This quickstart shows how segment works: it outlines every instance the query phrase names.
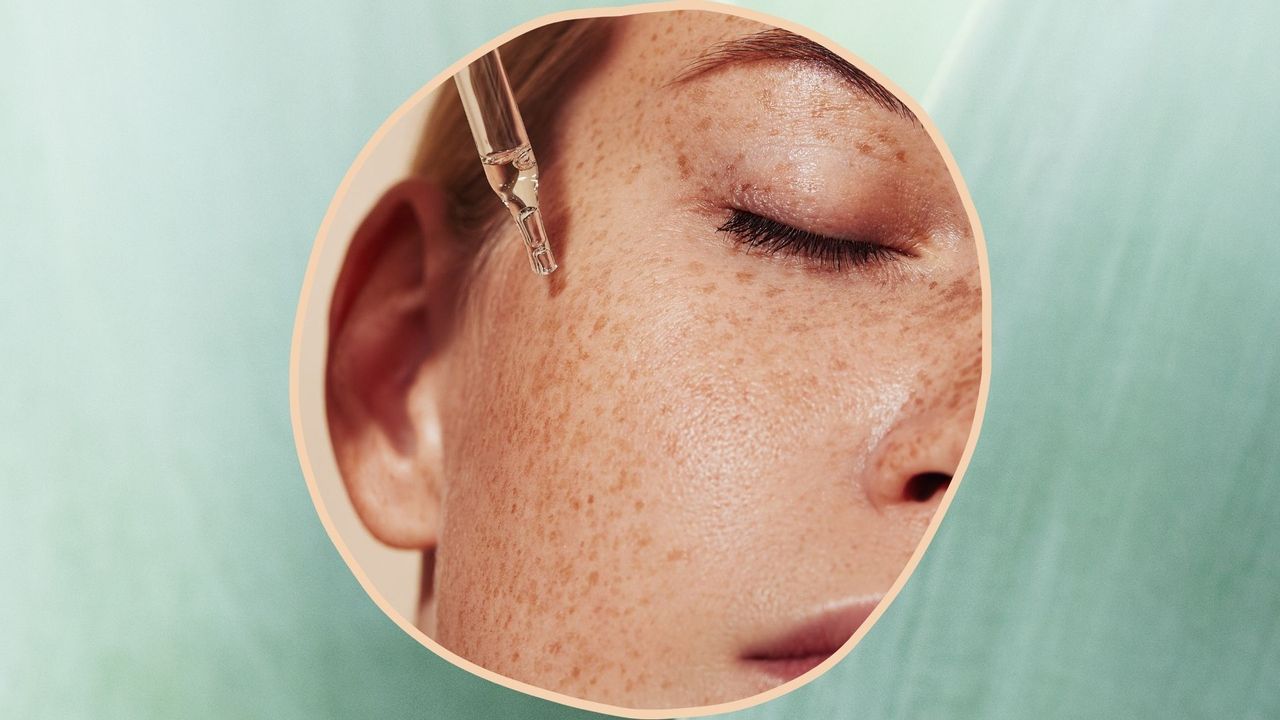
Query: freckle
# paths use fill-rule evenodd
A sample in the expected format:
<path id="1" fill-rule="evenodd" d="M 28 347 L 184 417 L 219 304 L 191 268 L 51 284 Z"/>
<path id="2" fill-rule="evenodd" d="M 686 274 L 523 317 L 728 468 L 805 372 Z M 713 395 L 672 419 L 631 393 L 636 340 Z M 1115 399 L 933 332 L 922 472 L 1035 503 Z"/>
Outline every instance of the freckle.
<path id="1" fill-rule="evenodd" d="M 747 271 L 740 271 L 735 274 L 738 281 L 745 283 L 750 281 L 754 279 L 755 273 Z"/>
<path id="2" fill-rule="evenodd" d="M 677 157 L 677 164 L 679 168 L 679 174 L 682 179 L 687 179 L 690 175 L 689 163 L 687 157 L 682 154 Z"/>
<path id="3" fill-rule="evenodd" d="M 958 298 L 967 293 L 969 289 L 968 283 L 962 279 L 958 279 L 951 284 L 943 294 L 943 301 L 954 301 Z"/>
<path id="4" fill-rule="evenodd" d="M 597 584 L 599 579 L 599 575 L 597 571 L 592 571 L 588 576 L 587 581 L 589 586 L 593 586 Z"/>
<path id="5" fill-rule="evenodd" d="M 634 506 L 637 511 L 642 510 L 645 506 L 644 500 L 638 500 L 634 502 Z"/>
<path id="6" fill-rule="evenodd" d="M 709 117 L 705 117 L 696 124 L 696 129 L 703 131 L 708 130 L 711 126 L 711 121 Z"/>
<path id="7" fill-rule="evenodd" d="M 904 151 L 899 150 L 899 151 L 895 153 L 895 159 L 899 162 L 905 162 L 907 158 L 907 153 Z"/>
<path id="8" fill-rule="evenodd" d="M 764 294 L 766 298 L 775 298 L 782 294 L 783 290 L 775 286 L 771 286 L 767 288 Z"/>
<path id="9" fill-rule="evenodd" d="M 675 561 L 684 559 L 688 556 L 686 550 L 674 549 L 667 553 L 666 557 L 668 561 Z"/>
<path id="10" fill-rule="evenodd" d="M 859 152 L 863 154 L 869 154 L 872 150 L 872 146 L 869 144 L 864 142 L 860 142 L 856 146 Z"/>
<path id="11" fill-rule="evenodd" d="M 700 294 L 710 294 L 715 292 L 718 288 L 717 283 L 709 283 L 700 287 L 699 290 Z"/>
<path id="12" fill-rule="evenodd" d="M 593 332 L 600 332 L 608 324 L 607 317 L 602 315 L 595 322 L 593 326 Z"/>
<path id="13" fill-rule="evenodd" d="M 594 496 L 593 494 L 589 494 L 587 499 L 587 503 L 590 505 L 594 503 Z"/>
<path id="14" fill-rule="evenodd" d="M 697 275 L 701 274 L 705 270 L 705 266 L 700 262 L 695 260 L 690 262 L 687 267 L 690 273 Z"/>

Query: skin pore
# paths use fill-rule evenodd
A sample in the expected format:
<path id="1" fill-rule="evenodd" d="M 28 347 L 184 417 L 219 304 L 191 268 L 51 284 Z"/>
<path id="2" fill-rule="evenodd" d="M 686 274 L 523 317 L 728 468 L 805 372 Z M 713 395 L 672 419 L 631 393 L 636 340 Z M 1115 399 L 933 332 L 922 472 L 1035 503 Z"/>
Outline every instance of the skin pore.
<path id="1" fill-rule="evenodd" d="M 621 17 L 597 69 L 572 94 L 562 112 L 555 159 L 543 158 L 542 209 L 561 268 L 547 279 L 532 274 L 514 227 L 506 223 L 460 283 L 439 219 L 441 201 L 428 186 L 393 210 L 371 271 L 353 274 L 351 309 L 335 324 L 330 421 L 340 466 L 361 517 L 383 541 L 426 551 L 426 579 L 418 625 L 446 648 L 501 675 L 580 698 L 638 708 L 686 707 L 746 698 L 797 674 L 759 656 L 842 608 L 869 606 L 892 585 L 918 543 L 964 450 L 975 412 L 981 369 L 981 291 L 975 241 L 944 161 L 918 122 L 859 91 L 827 66 L 801 60 L 741 58 L 690 77 L 689 64 L 721 44 L 768 30 L 758 23 L 705 11 Z M 393 313 L 400 288 L 416 293 L 411 309 Z M 357 381 L 373 374 L 398 378 L 393 385 Z M 781 243 L 777 225 L 800 230 Z M 848 244 L 834 251 L 819 236 Z"/>

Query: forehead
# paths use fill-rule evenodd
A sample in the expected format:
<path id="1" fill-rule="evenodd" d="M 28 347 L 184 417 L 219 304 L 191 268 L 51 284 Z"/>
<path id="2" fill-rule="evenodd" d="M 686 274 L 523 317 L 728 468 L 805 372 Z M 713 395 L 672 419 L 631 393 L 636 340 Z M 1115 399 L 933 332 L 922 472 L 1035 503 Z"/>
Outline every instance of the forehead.
<path id="1" fill-rule="evenodd" d="M 719 42 L 771 29 L 772 26 L 737 16 L 705 11 L 674 11 L 638 14 L 621 18 L 614 39 L 620 55 L 644 59 L 649 68 L 657 72 L 666 71 L 672 77 L 705 50 Z"/>
<path id="2" fill-rule="evenodd" d="M 876 124 L 930 143 L 912 114 L 900 100 L 831 48 L 766 24 L 733 15 L 704 11 L 670 11 L 615 18 L 610 26 L 607 50 L 589 67 L 591 107 L 578 109 L 602 111 L 596 121 L 645 123 L 644 116 L 653 121 L 654 111 L 676 111 L 677 116 L 693 109 L 689 103 L 726 115 L 756 112 L 762 121 L 768 116 L 775 126 L 798 124 L 812 126 L 822 121 L 865 126 Z"/>
<path id="3" fill-rule="evenodd" d="M 740 68 L 773 61 L 773 67 L 789 63 L 793 69 L 805 68 L 825 75 L 825 81 L 839 92 L 858 94 L 904 117 L 913 114 L 896 97 L 841 54 L 830 47 L 793 32 L 737 16 L 701 11 L 676 11 L 617 18 L 618 27 L 613 28 L 614 47 L 611 60 L 631 68 L 631 81 L 672 86 L 674 79 L 687 80 L 725 68 Z"/>
<path id="4" fill-rule="evenodd" d="M 611 47 L 606 63 L 624 71 L 633 91 L 663 87 L 675 80 L 690 64 L 716 44 L 771 29 L 769 25 L 732 15 L 703 11 L 673 11 L 639 14 L 620 18 L 611 35 Z"/>

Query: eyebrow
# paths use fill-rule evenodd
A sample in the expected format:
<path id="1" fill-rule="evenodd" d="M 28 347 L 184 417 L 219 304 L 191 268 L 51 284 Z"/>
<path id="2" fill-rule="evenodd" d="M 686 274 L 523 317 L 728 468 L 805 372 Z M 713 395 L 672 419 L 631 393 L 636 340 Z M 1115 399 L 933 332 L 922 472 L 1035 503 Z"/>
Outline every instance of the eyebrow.
<path id="1" fill-rule="evenodd" d="M 883 108 L 914 122 L 919 122 L 914 113 L 891 92 L 858 68 L 827 48 L 809 39 L 782 29 L 775 28 L 718 43 L 694 60 L 672 80 L 670 84 L 680 84 L 729 65 L 769 60 L 783 60 L 805 62 L 823 67 L 838 74 L 857 92 Z"/>

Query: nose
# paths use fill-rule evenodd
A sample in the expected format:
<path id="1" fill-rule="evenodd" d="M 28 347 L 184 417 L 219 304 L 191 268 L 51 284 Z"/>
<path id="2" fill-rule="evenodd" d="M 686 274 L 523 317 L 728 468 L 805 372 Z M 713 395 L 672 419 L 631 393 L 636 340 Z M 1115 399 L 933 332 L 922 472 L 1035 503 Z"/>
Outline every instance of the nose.
<path id="1" fill-rule="evenodd" d="M 968 402 L 959 402 L 953 397 L 947 407 L 924 410 L 900 419 L 877 446 L 866 479 L 866 490 L 872 501 L 878 508 L 899 504 L 922 506 L 934 506 L 949 485 L 963 455 L 976 410 L 976 392 Z"/>

